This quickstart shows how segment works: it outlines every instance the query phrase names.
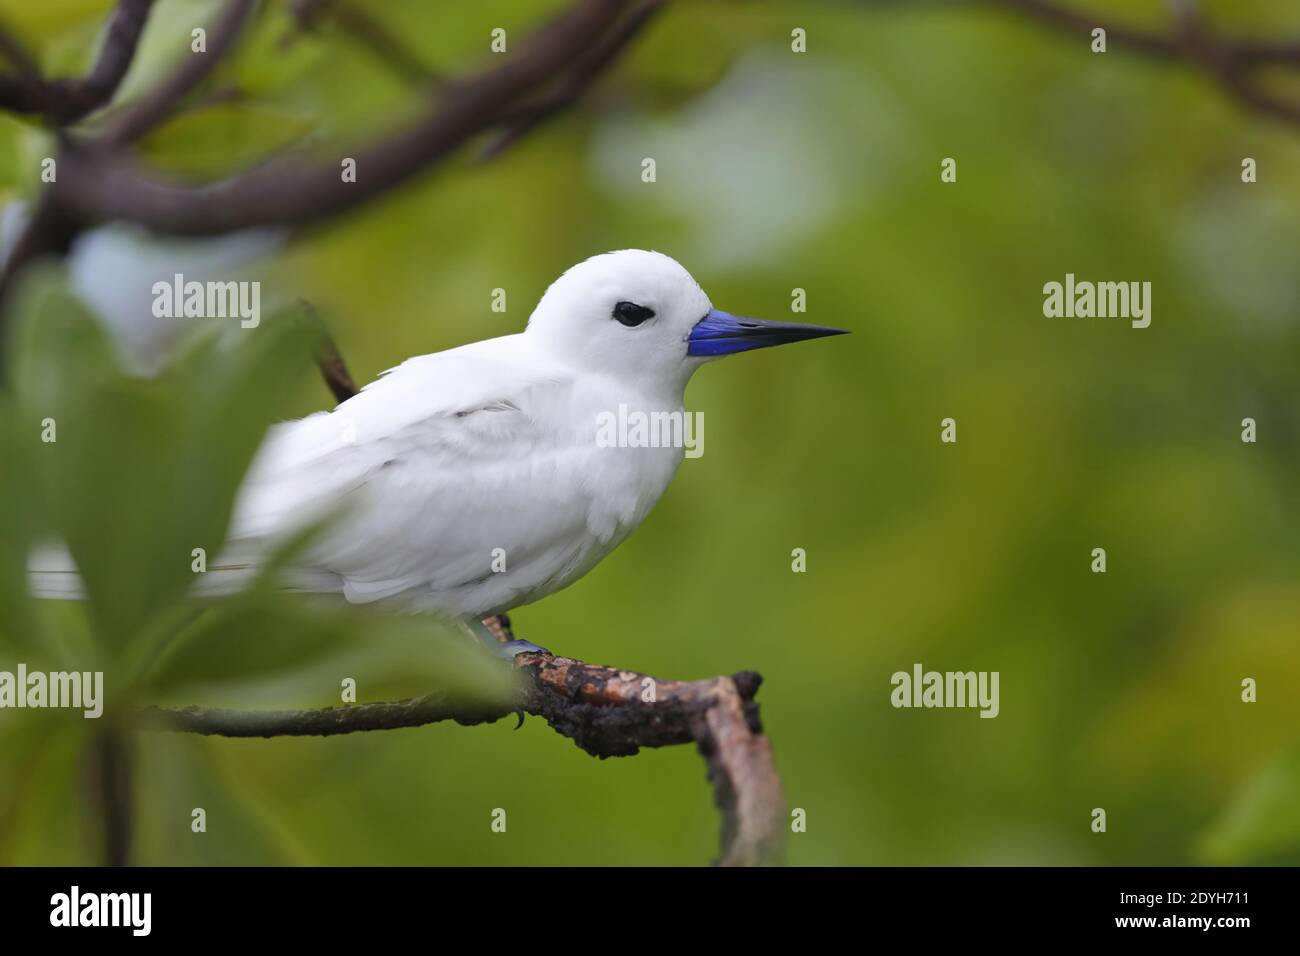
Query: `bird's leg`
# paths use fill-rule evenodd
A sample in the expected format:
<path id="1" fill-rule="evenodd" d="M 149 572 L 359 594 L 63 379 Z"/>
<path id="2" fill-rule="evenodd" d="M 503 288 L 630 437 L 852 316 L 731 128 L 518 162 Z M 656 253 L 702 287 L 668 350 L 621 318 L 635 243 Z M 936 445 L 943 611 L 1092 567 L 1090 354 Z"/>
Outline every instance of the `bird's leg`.
<path id="1" fill-rule="evenodd" d="M 511 659 L 521 653 L 538 653 L 551 655 L 547 649 L 528 641 L 514 638 L 508 615 L 503 613 L 480 621 L 468 621 L 469 628 L 490 653 L 496 656 Z"/>
<path id="2" fill-rule="evenodd" d="M 551 656 L 548 650 L 530 642 L 514 638 L 508 614 L 503 613 L 485 619 L 467 621 L 466 626 L 492 656 L 510 660 L 521 653 L 540 653 Z M 515 730 L 523 726 L 525 715 L 523 709 L 516 711 L 518 721 Z"/>
<path id="3" fill-rule="evenodd" d="M 507 614 L 503 613 L 483 619 L 482 623 L 498 642 L 506 642 L 514 639 L 510 618 Z"/>

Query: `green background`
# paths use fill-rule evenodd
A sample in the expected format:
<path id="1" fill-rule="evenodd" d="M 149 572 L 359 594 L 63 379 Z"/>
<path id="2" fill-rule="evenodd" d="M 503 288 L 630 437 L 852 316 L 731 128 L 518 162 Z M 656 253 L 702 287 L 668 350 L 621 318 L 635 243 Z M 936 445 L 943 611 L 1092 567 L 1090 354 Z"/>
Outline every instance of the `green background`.
<path id="1" fill-rule="evenodd" d="M 360 382 L 414 355 L 519 330 L 547 283 L 575 261 L 616 247 L 658 248 L 688 267 L 721 309 L 850 328 L 852 336 L 732 358 L 701 370 L 686 398 L 707 419 L 705 456 L 687 462 L 643 528 L 578 584 L 514 615 L 517 634 L 563 654 L 682 680 L 754 668 L 766 678 L 758 699 L 790 805 L 807 811 L 807 831 L 788 838 L 792 864 L 1151 864 L 1300 862 L 1300 443 L 1300 130 L 1250 114 L 1194 69 L 1113 49 L 1104 55 L 998 7 L 932 3 L 673 3 L 580 105 L 486 165 L 466 154 L 262 263 L 270 292 L 316 304 Z M 598 762 L 536 719 L 472 728 L 446 725 L 325 740 L 228 741 L 152 734 L 135 735 L 136 863 L 697 864 L 716 856 L 718 820 L 700 758 L 687 746 Z M 152 161 L 192 177 L 216 176 L 296 140 L 333 155 L 411 115 L 424 95 L 335 28 L 278 48 L 288 21 L 282 5 L 268 4 L 220 80 L 239 83 L 248 99 L 187 114 L 146 143 Z M 374 669 L 361 700 L 409 689 L 414 657 L 436 673 L 442 656 L 418 621 L 311 622 L 352 670 L 284 635 L 300 611 L 279 607 L 215 632 L 162 698 L 264 706 L 336 702 L 339 676 Z M 102 852 L 86 754 L 93 721 L 0 710 L 0 862 L 96 862 Z M 492 27 L 519 41 L 558 4 L 387 0 L 375 14 L 431 67 L 450 76 L 486 64 Z M 0 1 L 4 16 L 55 74 L 84 68 L 109 5 L 101 0 Z M 1001 715 L 890 707 L 890 674 L 919 662 L 929 669 L 1000 671 Z M 1152 282 L 1152 323 L 1043 317 L 1043 284 L 1077 278 Z M 23 640 L 90 647 L 106 640 L 78 605 L 23 605 L 0 619 L 0 670 L 41 659 Z M 50 138 L 39 126 L 0 116 L 0 196 L 32 198 Z M 161 0 L 120 100 L 145 89 L 206 4 Z M 1270 37 L 1300 34 L 1300 9 L 1263 1 L 1204 4 L 1223 30 Z M 284 359 L 286 387 L 236 419 L 263 424 L 328 406 L 312 369 Z M 14 403 L 4 480 L 21 483 L 38 426 Z M 132 508 L 132 483 L 88 477 L 93 514 Z M 10 502 L 4 546 L 11 564 L 41 512 Z M 181 419 L 110 448 L 127 475 L 165 427 L 194 429 Z M 108 567 L 145 567 L 153 538 L 103 545 Z M 1164 29 L 1163 4 L 1108 3 L 1089 8 Z M 220 521 L 220 496 L 179 498 L 176 515 L 204 507 Z M 30 349 L 70 378 L 57 343 Z M 207 833 L 190 833 L 190 809 L 207 809 Z M 807 290 L 808 313 L 790 316 L 793 288 Z M 792 28 L 807 29 L 808 53 L 790 52 Z M 1240 701 L 1242 678 L 1258 680 L 1258 703 Z M 957 183 L 940 183 L 942 158 L 957 159 Z M 1258 183 L 1241 183 L 1242 158 L 1258 161 Z M 943 418 L 957 420 L 957 444 L 939 442 Z M 1094 547 L 1108 551 L 1108 573 L 1090 573 Z M 791 573 L 791 549 L 807 549 L 807 573 Z M 1258 421 L 1258 443 L 1240 441 L 1245 416 Z M 645 156 L 657 158 L 657 183 L 640 181 Z M 496 807 L 509 813 L 505 835 L 489 830 Z M 1090 831 L 1094 807 L 1107 811 L 1107 833 Z M 508 311 L 490 311 L 495 287 L 507 289 Z M 226 677 L 189 692 L 208 666 Z M 155 397 L 189 394 L 169 379 Z M 160 462 L 186 453 L 164 442 Z"/>

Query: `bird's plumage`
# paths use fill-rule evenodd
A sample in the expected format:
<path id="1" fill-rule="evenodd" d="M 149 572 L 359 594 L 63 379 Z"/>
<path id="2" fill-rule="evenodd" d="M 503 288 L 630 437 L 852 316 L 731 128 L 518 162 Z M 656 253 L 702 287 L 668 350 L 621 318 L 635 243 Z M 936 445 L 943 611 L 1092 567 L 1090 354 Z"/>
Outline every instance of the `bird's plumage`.
<path id="1" fill-rule="evenodd" d="M 408 360 L 332 411 L 275 426 L 257 457 L 238 500 L 228 549 L 204 581 L 208 588 L 226 588 L 220 568 L 250 569 L 272 545 L 306 524 L 343 509 L 339 523 L 298 561 L 292 583 L 310 590 L 336 590 L 357 604 L 386 599 L 410 609 L 479 617 L 530 602 L 575 580 L 622 540 L 659 499 L 682 458 L 681 449 L 601 448 L 595 441 L 597 413 L 634 397 L 603 376 L 584 373 L 538 357 L 522 333 Z"/>

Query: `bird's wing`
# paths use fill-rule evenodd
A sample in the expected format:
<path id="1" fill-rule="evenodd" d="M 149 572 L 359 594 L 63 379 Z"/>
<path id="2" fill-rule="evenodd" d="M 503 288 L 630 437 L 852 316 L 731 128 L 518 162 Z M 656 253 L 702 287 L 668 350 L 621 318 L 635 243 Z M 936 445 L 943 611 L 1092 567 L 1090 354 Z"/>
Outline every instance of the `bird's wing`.
<path id="1" fill-rule="evenodd" d="M 230 537 L 234 540 L 266 537 L 319 517 L 319 506 L 332 507 L 386 466 L 426 444 L 443 445 L 470 438 L 482 430 L 479 421 L 470 421 L 476 412 L 513 409 L 511 398 L 554 380 L 512 360 L 517 349 L 499 347 L 505 339 L 494 339 L 451 350 L 413 358 L 386 372 L 333 410 L 273 426 L 246 476 Z M 519 428 L 525 423 L 519 418 L 511 423 Z"/>
<path id="2" fill-rule="evenodd" d="M 532 361 L 516 335 L 408 360 L 332 411 L 276 426 L 260 451 L 242 489 L 226 550 L 203 582 L 207 591 L 233 589 L 258 569 L 277 542 L 342 508 L 344 517 L 322 542 L 306 551 L 295 581 L 303 589 L 343 592 L 352 601 L 368 602 L 420 587 L 434 594 L 461 588 L 490 574 L 491 548 L 500 547 L 514 570 L 535 561 L 534 574 L 513 577 L 526 583 L 567 570 L 577 557 L 567 550 L 591 517 L 580 501 L 546 488 L 572 488 L 582 484 L 589 448 L 555 427 L 565 416 L 550 413 L 572 402 L 577 383 L 564 372 Z"/>

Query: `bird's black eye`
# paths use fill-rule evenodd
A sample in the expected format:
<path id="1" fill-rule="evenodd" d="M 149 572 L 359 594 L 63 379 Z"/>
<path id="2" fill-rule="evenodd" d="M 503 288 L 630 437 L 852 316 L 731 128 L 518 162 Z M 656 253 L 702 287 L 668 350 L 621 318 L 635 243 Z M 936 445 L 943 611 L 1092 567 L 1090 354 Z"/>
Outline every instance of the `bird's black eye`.
<path id="1" fill-rule="evenodd" d="M 653 317 L 656 313 L 651 309 L 626 300 L 616 303 L 611 316 L 625 326 L 634 327 Z"/>

